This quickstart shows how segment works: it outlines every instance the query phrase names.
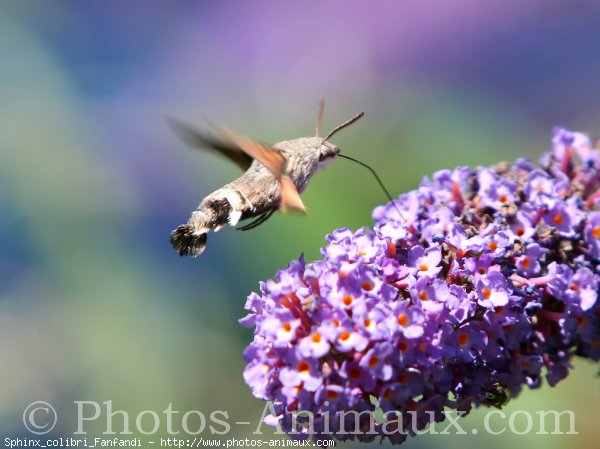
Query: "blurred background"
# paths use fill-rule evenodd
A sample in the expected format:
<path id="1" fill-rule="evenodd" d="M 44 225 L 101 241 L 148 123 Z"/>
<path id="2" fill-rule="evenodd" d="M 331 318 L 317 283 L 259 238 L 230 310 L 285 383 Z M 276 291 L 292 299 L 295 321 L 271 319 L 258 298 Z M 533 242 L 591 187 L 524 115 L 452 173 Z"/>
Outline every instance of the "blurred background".
<path id="1" fill-rule="evenodd" d="M 24 429 L 21 413 L 30 402 L 42 400 L 53 404 L 60 418 L 50 437 L 71 436 L 75 428 L 75 401 L 112 401 L 113 410 L 127 410 L 133 422 L 141 410 L 163 411 L 171 402 L 173 410 L 228 411 L 232 421 L 252 421 L 252 426 L 233 425 L 229 437 L 252 437 L 265 404 L 253 397 L 242 379 L 242 352 L 253 334 L 238 325 L 246 295 L 304 251 L 308 261 L 317 258 L 326 234 L 343 225 L 353 228 L 371 224 L 370 211 L 386 199 L 366 170 L 340 159 L 313 180 L 304 197 L 310 215 L 276 215 L 258 229 L 245 233 L 227 229 L 209 238 L 207 253 L 197 260 L 180 258 L 168 244 L 169 231 L 184 221 L 204 196 L 239 175 L 236 167 L 216 156 L 186 147 L 169 129 L 164 118 L 170 115 L 205 127 L 205 117 L 268 143 L 314 133 L 318 97 L 326 97 L 325 132 L 361 110 L 366 118 L 333 138 L 343 151 L 374 166 L 394 195 L 415 188 L 423 176 L 458 165 L 486 165 L 523 156 L 534 158 L 549 148 L 552 128 L 558 124 L 595 135 L 600 133 L 600 3 L 593 1 L 421 1 L 195 1 L 86 1 L 2 2 L 0 14 L 0 437 L 33 436 Z M 554 449 L 598 447 L 600 396 L 596 365 L 578 360 L 570 377 L 556 387 L 526 392 L 502 411 L 574 410 L 578 435 L 491 435 L 423 436 L 408 440 L 406 448 L 501 447 L 516 444 Z M 106 418 L 85 426 L 89 436 L 102 436 Z M 468 428 L 480 425 L 484 410 L 478 410 L 462 422 Z M 156 436 L 168 436 L 163 423 Z M 114 431 L 120 432 L 120 421 L 115 417 Z"/>

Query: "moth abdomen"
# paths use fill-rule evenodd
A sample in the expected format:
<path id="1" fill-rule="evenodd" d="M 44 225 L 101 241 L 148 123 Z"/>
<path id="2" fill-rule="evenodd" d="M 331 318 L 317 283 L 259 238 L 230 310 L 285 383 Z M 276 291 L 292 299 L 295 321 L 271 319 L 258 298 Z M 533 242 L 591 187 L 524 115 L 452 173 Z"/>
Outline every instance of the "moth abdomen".
<path id="1" fill-rule="evenodd" d="M 207 197 L 192 214 L 187 223 L 179 226 L 171 232 L 170 239 L 171 245 L 176 249 L 180 256 L 187 256 L 196 257 L 202 254 L 205 250 L 207 239 L 207 233 L 211 231 L 217 231 L 228 222 L 232 208 L 227 199 L 222 197 L 217 191 Z"/>
<path id="2" fill-rule="evenodd" d="M 172 246 L 176 249 L 180 256 L 189 256 L 196 257 L 202 254 L 206 248 L 207 236 L 207 232 L 198 232 L 192 225 L 184 224 L 179 226 L 171 232 L 170 239 Z"/>

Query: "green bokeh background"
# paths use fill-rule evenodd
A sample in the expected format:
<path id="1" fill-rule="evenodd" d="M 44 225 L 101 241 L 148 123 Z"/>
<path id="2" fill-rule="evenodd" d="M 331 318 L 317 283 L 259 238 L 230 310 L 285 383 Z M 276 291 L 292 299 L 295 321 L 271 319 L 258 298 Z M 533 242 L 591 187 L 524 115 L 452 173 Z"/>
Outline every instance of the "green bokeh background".
<path id="1" fill-rule="evenodd" d="M 142 410 L 163 411 L 171 402 L 174 410 L 228 411 L 233 428 L 227 437 L 269 438 L 272 432 L 263 425 L 264 435 L 252 435 L 264 408 L 244 384 L 242 352 L 253 336 L 237 324 L 247 294 L 303 252 L 309 261 L 317 258 L 325 236 L 335 228 L 369 226 L 371 210 L 386 199 L 365 170 L 341 159 L 314 179 L 304 197 L 310 215 L 278 215 L 248 234 L 227 229 L 209 238 L 207 253 L 197 260 L 179 258 L 168 245 L 169 230 L 184 221 L 203 196 L 238 175 L 235 167 L 216 157 L 186 148 L 166 127 L 166 115 L 204 124 L 207 117 L 268 143 L 313 133 L 318 97 L 327 97 L 326 130 L 359 111 L 365 110 L 366 118 L 333 139 L 344 151 L 373 165 L 394 195 L 415 188 L 423 175 L 458 165 L 486 165 L 523 156 L 534 158 L 548 148 L 552 126 L 562 124 L 594 134 L 600 132 L 600 111 L 597 94 L 600 87 L 600 10 L 593 1 L 472 2 L 454 1 L 315 2 L 21 1 L 0 3 L 0 437 L 28 437 L 21 416 L 28 403 L 44 399 L 55 407 L 60 418 L 50 437 L 71 436 L 76 426 L 74 401 L 112 401 L 114 410 L 126 410 L 133 418 Z M 488 435 L 422 436 L 409 440 L 403 447 L 505 447 L 513 444 L 554 449 L 598 447 L 600 394 L 596 365 L 578 360 L 570 377 L 556 387 L 525 392 L 503 411 L 573 410 L 578 435 Z M 89 437 L 101 436 L 107 422 L 104 417 L 85 426 Z M 463 420 L 466 429 L 480 426 L 484 409 Z M 168 436 L 163 425 L 155 437 Z M 251 421 L 251 426 L 235 425 L 235 421 Z"/>

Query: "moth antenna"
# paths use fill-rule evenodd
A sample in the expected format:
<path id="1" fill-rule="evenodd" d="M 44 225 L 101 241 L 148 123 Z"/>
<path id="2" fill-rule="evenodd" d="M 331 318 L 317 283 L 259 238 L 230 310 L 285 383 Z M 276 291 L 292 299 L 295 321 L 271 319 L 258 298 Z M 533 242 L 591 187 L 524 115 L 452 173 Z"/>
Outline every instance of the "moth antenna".
<path id="1" fill-rule="evenodd" d="M 324 97 L 321 97 L 319 101 L 318 108 L 317 120 L 316 129 L 316 137 L 319 137 L 321 132 L 322 124 L 323 120 L 325 103 L 324 102 Z"/>
<path id="2" fill-rule="evenodd" d="M 327 141 L 328 140 L 336 133 L 342 129 L 347 127 L 354 123 L 364 116 L 364 112 L 360 112 L 352 118 L 341 124 L 332 130 L 323 140 L 323 141 Z"/>
<path id="3" fill-rule="evenodd" d="M 347 159 L 356 163 L 366 168 L 371 172 L 382 189 L 390 202 L 399 214 L 401 218 L 403 217 L 402 213 L 396 205 L 394 200 L 378 175 L 372 167 L 367 164 L 363 162 L 346 155 L 340 153 L 338 156 Z M 354 122 L 363 115 L 359 115 Z"/>

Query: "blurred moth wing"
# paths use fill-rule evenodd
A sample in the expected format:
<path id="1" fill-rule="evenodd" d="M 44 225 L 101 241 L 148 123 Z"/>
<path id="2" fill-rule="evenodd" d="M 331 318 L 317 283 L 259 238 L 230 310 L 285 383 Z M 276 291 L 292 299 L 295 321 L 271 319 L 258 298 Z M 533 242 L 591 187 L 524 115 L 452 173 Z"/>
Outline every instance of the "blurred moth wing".
<path id="1" fill-rule="evenodd" d="M 304 213 L 307 211 L 298 191 L 290 177 L 285 173 L 286 163 L 285 157 L 276 149 L 255 141 L 248 137 L 221 126 L 215 126 L 223 138 L 222 141 L 201 133 L 193 128 L 175 119 L 169 119 L 169 123 L 176 133 L 188 144 L 197 148 L 208 148 L 224 156 L 244 170 L 249 168 L 254 159 L 271 171 L 280 183 L 281 200 L 280 209 L 284 212 L 291 208 Z"/>
<path id="2" fill-rule="evenodd" d="M 170 127 L 180 139 L 191 147 L 206 150 L 210 150 L 228 159 L 239 167 L 242 171 L 246 171 L 251 165 L 253 160 L 251 156 L 242 151 L 239 147 L 231 143 L 198 131 L 192 126 L 172 118 L 168 118 L 167 120 Z"/>
<path id="3" fill-rule="evenodd" d="M 306 208 L 301 199 L 300 194 L 290 177 L 285 173 L 287 162 L 285 158 L 280 151 L 257 142 L 245 136 L 233 132 L 223 127 L 221 133 L 225 138 L 229 140 L 242 151 L 253 159 L 259 162 L 273 173 L 279 182 L 281 197 L 280 209 L 285 212 L 289 209 L 293 209 L 306 213 Z"/>

